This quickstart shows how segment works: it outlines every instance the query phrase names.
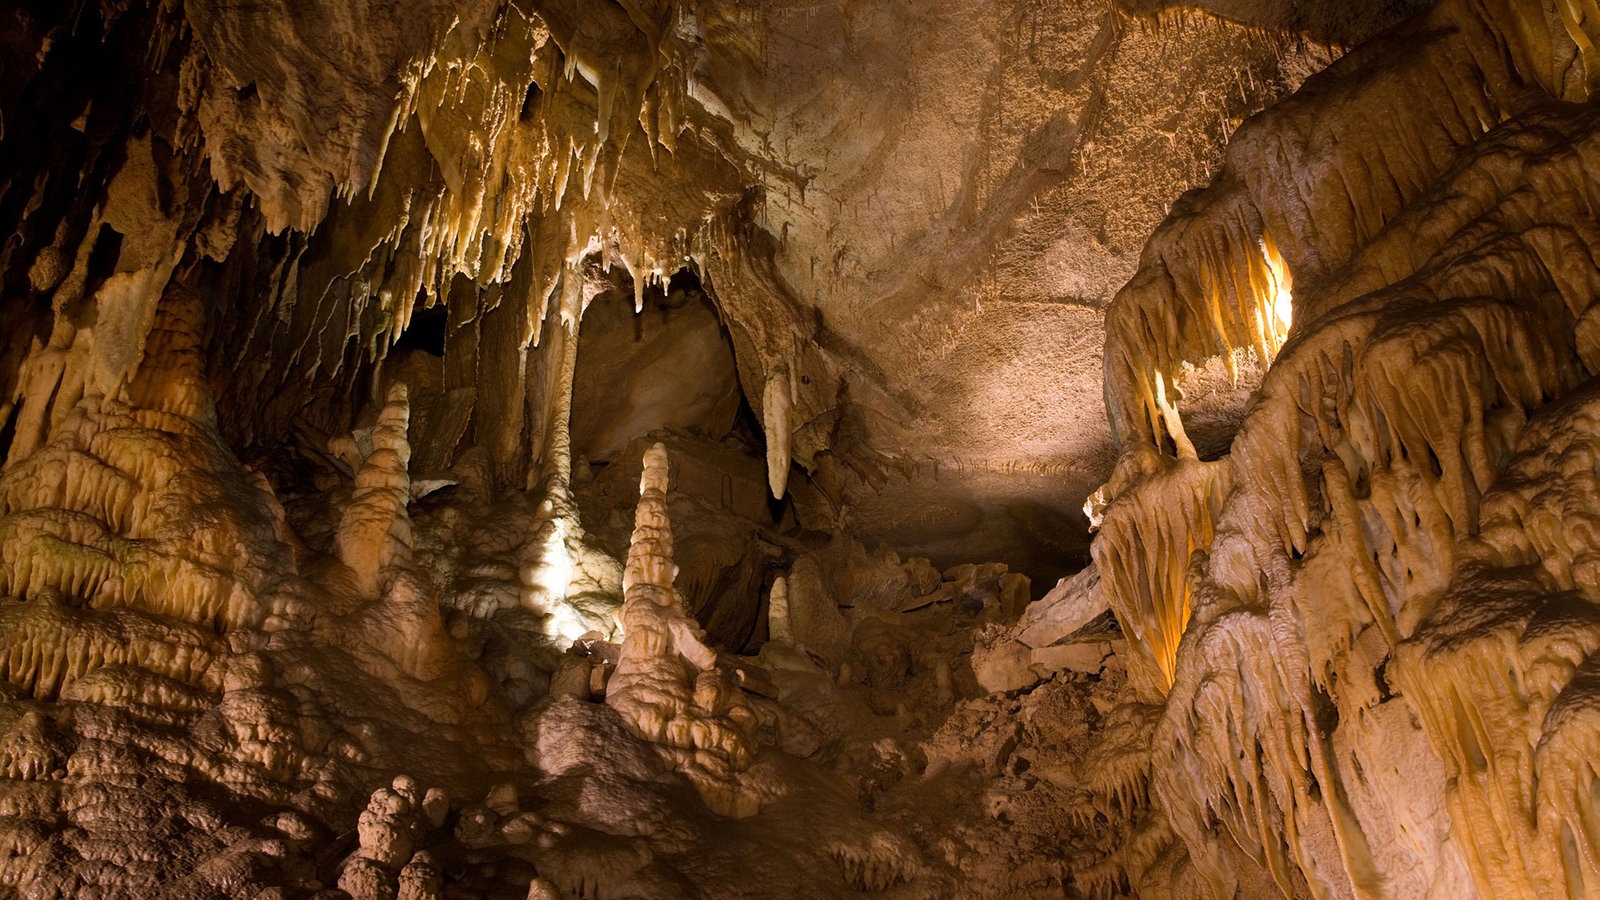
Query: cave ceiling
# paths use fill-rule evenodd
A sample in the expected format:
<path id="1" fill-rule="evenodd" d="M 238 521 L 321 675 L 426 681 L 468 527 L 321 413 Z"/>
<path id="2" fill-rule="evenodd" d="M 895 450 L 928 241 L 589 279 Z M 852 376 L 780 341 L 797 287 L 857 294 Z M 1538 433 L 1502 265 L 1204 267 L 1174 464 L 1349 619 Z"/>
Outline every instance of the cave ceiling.
<path id="1" fill-rule="evenodd" d="M 199 4 L 100 11 L 99 34 L 48 8 L 19 7 L 9 92 L 22 102 L 92 59 L 116 79 L 74 85 L 80 108 L 22 106 L 9 131 L 14 154 L 70 145 L 95 154 L 104 205 L 60 186 L 10 190 L 22 241 L 9 255 L 53 260 L 30 276 L 55 307 L 97 305 L 89 280 L 158 280 L 178 266 L 192 267 L 209 306 L 222 425 L 237 446 L 267 446 L 348 429 L 391 347 L 417 313 L 441 304 L 449 310 L 439 394 L 453 398 L 451 421 L 433 420 L 423 457 L 438 468 L 472 445 L 487 450 L 502 484 L 536 483 L 543 399 L 538 346 L 546 318 L 571 321 L 588 261 L 623 270 L 639 295 L 687 265 L 706 283 L 735 351 L 741 385 L 756 415 L 790 430 L 793 462 L 828 488 L 796 495 L 812 520 L 847 518 L 861 534 L 951 562 L 961 553 L 1006 557 L 1042 576 L 1085 553 L 1083 498 L 1106 478 L 1114 455 L 1099 386 L 1102 313 L 1175 196 L 1208 180 L 1233 127 L 1338 55 L 1326 40 L 1383 24 L 1387 9 L 1326 24 L 1261 4 L 1203 12 L 1122 11 L 1095 4 L 512 4 Z M 1239 396 L 1214 379 L 1201 385 L 1223 433 L 1238 416 Z M 131 299 L 116 312 L 131 332 L 151 314 Z M 768 413 L 768 385 L 787 380 L 788 409 Z M 18 315 L 48 332 L 36 300 Z"/>

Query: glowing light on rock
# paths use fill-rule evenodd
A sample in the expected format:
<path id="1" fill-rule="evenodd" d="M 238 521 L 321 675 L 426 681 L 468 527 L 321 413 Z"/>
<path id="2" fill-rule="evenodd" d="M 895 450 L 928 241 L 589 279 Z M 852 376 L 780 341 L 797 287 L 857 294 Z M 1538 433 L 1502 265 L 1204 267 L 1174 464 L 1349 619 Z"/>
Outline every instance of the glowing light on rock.
<path id="1" fill-rule="evenodd" d="M 1264 233 L 1257 243 L 1272 279 L 1270 295 L 1264 304 L 1272 316 L 1268 330 L 1271 337 L 1271 349 L 1274 356 L 1287 338 L 1293 319 L 1292 275 L 1289 270 L 1270 234 Z"/>
<path id="2" fill-rule="evenodd" d="M 548 637 L 563 644 L 571 643 L 590 630 L 568 600 L 576 570 L 576 564 L 568 544 L 569 524 L 566 519 L 557 517 L 545 538 L 542 556 L 525 572 L 526 605 L 547 616 L 543 629 Z"/>

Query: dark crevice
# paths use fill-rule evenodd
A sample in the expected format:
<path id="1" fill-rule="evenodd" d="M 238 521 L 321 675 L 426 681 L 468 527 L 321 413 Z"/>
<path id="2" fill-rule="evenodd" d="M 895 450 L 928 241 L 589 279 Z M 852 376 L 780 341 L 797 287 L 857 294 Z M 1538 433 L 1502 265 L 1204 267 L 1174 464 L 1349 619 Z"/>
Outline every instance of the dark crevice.
<path id="1" fill-rule="evenodd" d="M 525 123 L 533 119 L 537 112 L 543 93 L 537 82 L 530 82 L 527 89 L 519 114 L 519 121 Z"/>
<path id="2" fill-rule="evenodd" d="M 107 224 L 102 223 L 88 261 L 86 285 L 84 295 L 91 296 L 114 273 L 121 254 L 123 235 Z"/>
<path id="3" fill-rule="evenodd" d="M 722 439 L 726 442 L 735 442 L 747 453 L 753 456 L 763 455 L 765 438 L 762 423 L 746 396 L 742 393 L 732 429 Z"/>
<path id="4" fill-rule="evenodd" d="M 447 307 L 442 304 L 414 312 L 407 328 L 394 343 L 393 350 L 418 350 L 436 357 L 442 357 L 445 351 L 448 314 Z"/>
<path id="5" fill-rule="evenodd" d="M 8 456 L 10 448 L 14 441 L 18 422 L 23 414 L 25 400 L 17 403 L 6 418 L 0 422 L 0 465 L 4 464 Z"/>
<path id="6" fill-rule="evenodd" d="M 669 301 L 673 294 L 688 295 L 695 293 L 705 294 L 702 282 L 698 274 L 686 266 L 681 268 L 669 278 L 666 291 Z"/>

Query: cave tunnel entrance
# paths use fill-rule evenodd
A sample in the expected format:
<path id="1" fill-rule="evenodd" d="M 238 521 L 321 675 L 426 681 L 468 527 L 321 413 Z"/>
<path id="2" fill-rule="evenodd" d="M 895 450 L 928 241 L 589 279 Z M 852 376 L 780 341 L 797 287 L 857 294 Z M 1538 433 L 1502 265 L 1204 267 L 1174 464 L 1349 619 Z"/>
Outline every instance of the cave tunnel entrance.
<path id="1" fill-rule="evenodd" d="M 738 381 L 732 342 L 709 295 L 692 269 L 685 267 L 670 277 L 665 290 L 653 287 L 646 290 L 644 310 L 636 314 L 631 306 L 632 286 L 625 273 L 594 301 L 583 316 L 575 376 L 571 435 L 574 457 L 582 457 L 593 466 L 614 463 L 635 439 L 665 429 L 718 441 L 735 432 L 744 397 Z"/>
<path id="2" fill-rule="evenodd" d="M 441 303 L 430 307 L 414 311 L 408 325 L 392 346 L 392 350 L 417 350 L 436 357 L 444 357 L 449 310 Z"/>
<path id="3" fill-rule="evenodd" d="M 715 640 L 733 649 L 752 649 L 765 639 L 764 599 L 780 559 L 778 534 L 796 526 L 793 503 L 769 500 L 763 429 L 740 385 L 733 343 L 710 292 L 693 269 L 686 266 L 644 293 L 643 311 L 635 314 L 632 280 L 619 268 L 612 268 L 610 286 L 592 301 L 581 322 L 570 428 L 574 466 L 574 489 L 586 529 L 620 558 L 626 554 L 644 449 L 657 439 L 666 443 L 671 459 L 672 483 L 670 499 L 679 588 L 688 609 Z"/>

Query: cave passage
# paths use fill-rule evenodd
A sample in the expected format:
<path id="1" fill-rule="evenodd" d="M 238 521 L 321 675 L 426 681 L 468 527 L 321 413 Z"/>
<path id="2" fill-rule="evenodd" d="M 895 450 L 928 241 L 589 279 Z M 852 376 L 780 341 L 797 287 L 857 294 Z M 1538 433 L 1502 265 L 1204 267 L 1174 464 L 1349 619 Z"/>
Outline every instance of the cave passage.
<path id="1" fill-rule="evenodd" d="M 581 321 L 571 429 L 574 456 L 593 464 L 614 462 L 633 440 L 662 429 L 673 429 L 718 442 L 734 430 L 741 405 L 748 405 L 739 383 L 733 347 L 712 300 L 702 289 L 698 278 L 687 266 L 670 277 L 665 289 L 647 289 L 643 311 L 636 313 L 632 307 L 633 287 L 626 279 L 591 302 Z"/>
<path id="2" fill-rule="evenodd" d="M 421 351 L 435 357 L 443 357 L 445 353 L 448 310 L 442 306 L 435 306 L 414 312 L 406 330 L 393 342 L 392 349 L 400 351 L 413 350 Z"/>

